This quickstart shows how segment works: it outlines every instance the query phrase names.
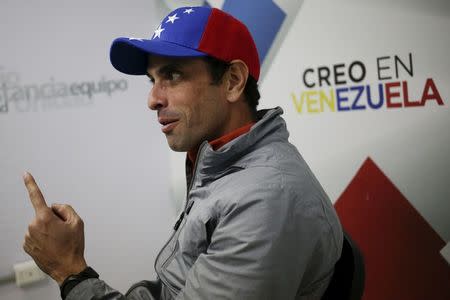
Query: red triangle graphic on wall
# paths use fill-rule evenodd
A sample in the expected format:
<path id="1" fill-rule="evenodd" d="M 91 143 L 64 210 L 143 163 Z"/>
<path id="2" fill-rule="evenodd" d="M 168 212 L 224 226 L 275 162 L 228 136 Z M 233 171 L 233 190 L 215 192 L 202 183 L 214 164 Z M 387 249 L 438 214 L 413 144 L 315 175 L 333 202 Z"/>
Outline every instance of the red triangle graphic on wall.
<path id="1" fill-rule="evenodd" d="M 450 266 L 440 254 L 440 250 L 444 247 L 445 243 L 426 221 L 370 158 L 367 158 L 349 185 L 337 201 L 335 206 L 343 226 L 360 248 L 365 258 L 366 278 L 363 300 L 380 300 L 384 299 L 403 300 L 446 300 L 450 299 Z"/>

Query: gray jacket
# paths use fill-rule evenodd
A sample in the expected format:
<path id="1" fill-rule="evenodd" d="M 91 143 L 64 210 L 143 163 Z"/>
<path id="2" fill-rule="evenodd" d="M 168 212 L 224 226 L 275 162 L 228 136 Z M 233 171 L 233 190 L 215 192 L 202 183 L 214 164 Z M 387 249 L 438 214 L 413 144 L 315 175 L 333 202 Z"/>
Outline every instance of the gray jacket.
<path id="1" fill-rule="evenodd" d="M 317 180 L 295 147 L 288 142 L 288 132 L 284 121 L 281 117 L 282 108 L 260 111 L 261 119 L 245 134 L 233 140 L 215 152 L 206 141 L 200 146 L 195 167 L 187 169 L 188 194 L 185 209 L 172 235 L 157 257 L 155 267 L 158 277 L 156 281 L 142 281 L 131 287 L 125 296 L 114 290 L 100 279 L 89 279 L 80 283 L 71 291 L 66 299 L 105 299 L 112 300 L 191 299 L 195 300 L 218 299 L 241 299 L 250 300 L 273 299 L 320 299 L 329 282 L 336 262 L 340 255 L 342 244 L 342 230 L 333 206 Z"/>

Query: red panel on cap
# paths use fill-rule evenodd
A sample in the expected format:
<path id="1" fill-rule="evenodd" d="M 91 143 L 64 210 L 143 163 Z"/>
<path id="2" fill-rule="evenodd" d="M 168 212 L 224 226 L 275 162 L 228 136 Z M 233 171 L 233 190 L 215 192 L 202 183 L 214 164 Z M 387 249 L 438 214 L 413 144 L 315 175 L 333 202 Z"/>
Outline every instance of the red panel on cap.
<path id="1" fill-rule="evenodd" d="M 259 79 L 260 69 L 259 59 L 257 49 L 252 37 L 245 25 L 231 16 L 217 9 L 213 9 L 207 23 L 206 28 L 201 39 L 198 49 L 199 50 L 215 58 L 228 62 L 235 59 L 240 59 L 245 62 L 249 69 L 249 73 L 257 80 Z"/>

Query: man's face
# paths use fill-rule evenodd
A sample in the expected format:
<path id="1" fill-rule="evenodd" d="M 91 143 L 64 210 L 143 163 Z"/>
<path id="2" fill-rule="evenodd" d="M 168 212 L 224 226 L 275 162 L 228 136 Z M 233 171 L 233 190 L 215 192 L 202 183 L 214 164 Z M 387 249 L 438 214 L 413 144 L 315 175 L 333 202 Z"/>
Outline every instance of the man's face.
<path id="1" fill-rule="evenodd" d="M 158 120 L 162 125 L 162 131 L 166 136 L 170 148 L 175 151 L 186 151 L 193 150 L 206 140 L 213 140 L 225 134 L 227 129 L 227 122 L 228 110 L 224 82 L 213 85 L 206 61 L 199 58 L 172 58 L 156 56 L 151 56 L 149 60 L 148 75 L 153 84 L 148 99 L 149 108 L 158 112 Z"/>

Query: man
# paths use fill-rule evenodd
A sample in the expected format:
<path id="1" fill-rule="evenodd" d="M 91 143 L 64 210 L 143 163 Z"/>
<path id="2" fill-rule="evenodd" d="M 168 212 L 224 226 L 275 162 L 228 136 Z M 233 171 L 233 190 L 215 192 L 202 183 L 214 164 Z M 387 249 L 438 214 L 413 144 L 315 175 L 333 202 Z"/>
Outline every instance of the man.
<path id="1" fill-rule="evenodd" d="M 148 107 L 158 113 L 158 118 L 171 150 L 187 152 L 186 169 L 188 188 L 185 208 L 174 228 L 174 232 L 156 259 L 155 266 L 158 277 L 155 281 L 142 281 L 131 287 L 124 296 L 107 285 L 85 261 L 83 224 L 80 218 L 69 205 L 54 205 L 49 208 L 31 175 L 27 173 L 23 176 L 37 215 L 25 237 L 24 250 L 34 258 L 38 265 L 61 285 L 62 299 L 132 299 L 136 300 L 161 299 L 320 299 L 329 282 L 342 248 L 342 230 L 332 205 L 318 182 L 294 146 L 288 142 L 288 133 L 279 108 L 263 111 L 256 111 L 259 97 L 257 86 L 260 69 L 257 51 L 253 40 L 245 25 L 220 10 L 202 7 L 176 9 L 164 19 L 150 40 L 131 38 L 118 38 L 112 44 L 110 56 L 113 67 L 126 74 L 147 75 L 153 85 L 148 98 Z"/>

